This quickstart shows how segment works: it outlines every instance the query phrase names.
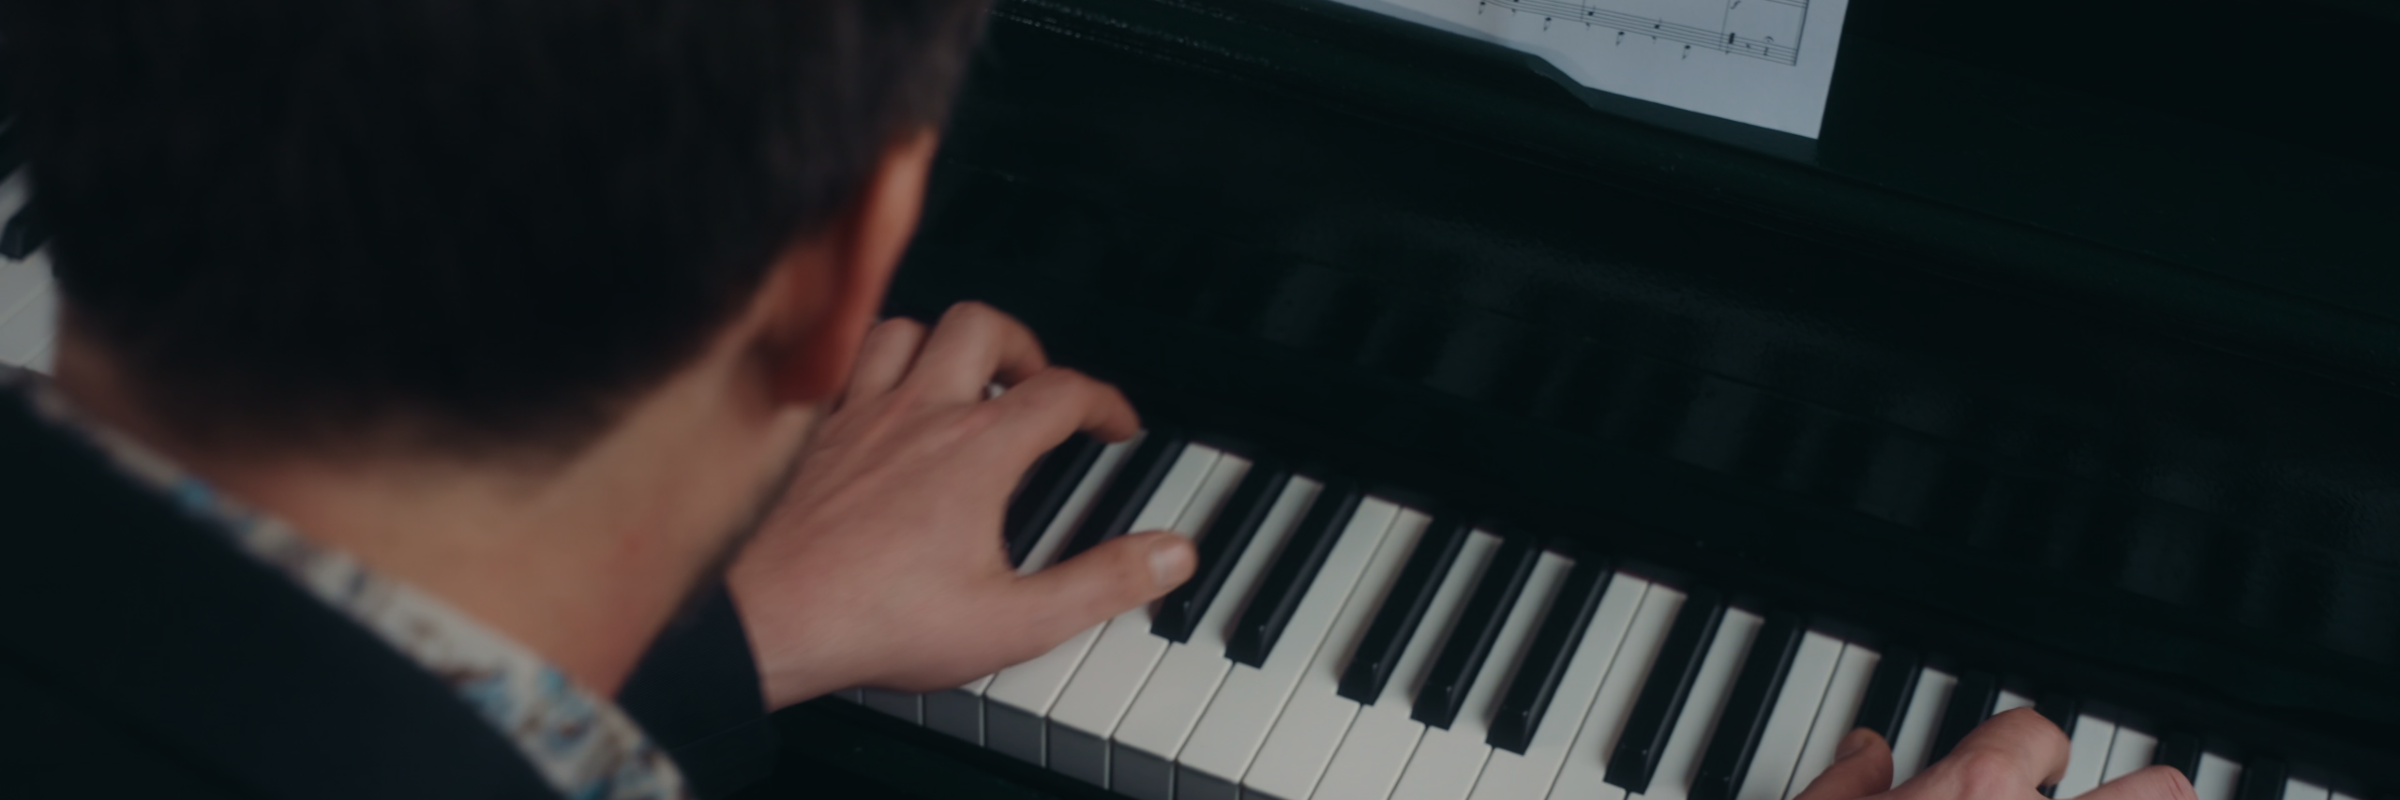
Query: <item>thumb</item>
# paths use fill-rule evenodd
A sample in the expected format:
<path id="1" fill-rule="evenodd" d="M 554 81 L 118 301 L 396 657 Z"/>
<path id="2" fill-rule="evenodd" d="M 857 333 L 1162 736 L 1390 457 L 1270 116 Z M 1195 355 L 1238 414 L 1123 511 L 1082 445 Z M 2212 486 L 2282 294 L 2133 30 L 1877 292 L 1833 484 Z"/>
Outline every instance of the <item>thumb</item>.
<path id="1" fill-rule="evenodd" d="M 1882 736 L 1867 728 L 1859 728 L 1850 732 L 1838 743 L 1836 760 L 1793 800 L 1852 800 L 1889 791 L 1892 785 L 1893 761 L 1891 750 Z"/>
<path id="2" fill-rule="evenodd" d="M 1030 607 L 1018 618 L 1032 621 L 1029 635 L 1041 640 L 1045 649 L 1118 614 L 1161 597 L 1188 579 L 1196 567 L 1196 553 L 1186 536 L 1160 531 L 1119 537 L 1100 544 L 1067 561 L 1018 579 L 1019 599 Z"/>

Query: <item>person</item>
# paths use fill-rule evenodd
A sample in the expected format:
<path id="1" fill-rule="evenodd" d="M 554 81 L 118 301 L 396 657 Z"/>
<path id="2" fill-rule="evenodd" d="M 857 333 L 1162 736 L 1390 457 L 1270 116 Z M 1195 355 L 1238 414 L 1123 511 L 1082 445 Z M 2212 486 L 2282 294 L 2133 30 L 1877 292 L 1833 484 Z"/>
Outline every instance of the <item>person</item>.
<path id="1" fill-rule="evenodd" d="M 12 796 L 668 798 L 724 794 L 756 778 L 772 752 L 763 713 L 850 685 L 939 690 L 1024 659 L 1186 580 L 1195 566 L 1191 545 L 1164 531 L 1127 535 L 1027 577 L 1010 571 L 995 538 L 1009 490 L 1038 456 L 1076 431 L 1122 441 L 1141 421 L 1116 390 L 1048 361 L 1031 331 L 992 308 L 961 304 L 930 326 L 877 313 L 914 228 L 944 115 L 980 31 L 981 0 L 383 0 L 10 0 L 0 6 L 13 134 L 29 160 L 65 306 L 54 380 L 16 371 L 0 378 L 0 780 Z M 1953 756 L 1895 790 L 1884 744 L 1858 732 L 1806 800 L 1894 797 L 2026 798 L 2064 767 L 2064 737 L 2030 712 L 2010 712 L 1982 726 Z M 2180 775 L 2150 769 L 2101 789 L 2103 800 L 2189 798 Z"/>

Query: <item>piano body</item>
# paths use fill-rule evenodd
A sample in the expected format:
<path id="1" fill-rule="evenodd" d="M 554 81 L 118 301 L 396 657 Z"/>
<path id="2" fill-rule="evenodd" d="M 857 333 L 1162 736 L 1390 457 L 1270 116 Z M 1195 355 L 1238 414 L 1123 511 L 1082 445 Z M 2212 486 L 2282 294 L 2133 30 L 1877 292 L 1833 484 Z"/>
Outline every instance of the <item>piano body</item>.
<path id="1" fill-rule="evenodd" d="M 1647 104 L 1569 91 L 1524 54 L 1338 4 L 1307 0 L 1007 0 L 944 146 L 924 229 L 896 288 L 893 311 L 929 317 L 959 299 L 986 299 L 1037 328 L 1059 360 L 1125 385 L 1152 428 L 1139 445 L 1062 447 L 1031 475 L 1010 516 L 1012 552 L 1035 566 L 1130 526 L 1199 535 L 1207 588 L 1122 616 L 1036 661 L 937 696 L 858 691 L 787 712 L 784 771 L 761 795 L 865 785 L 864 794 L 1216 798 L 1784 798 L 1799 792 L 1854 723 L 1889 734 L 1905 777 L 1990 713 L 2030 705 L 2070 729 L 2075 756 L 2057 797 L 2153 762 L 2184 768 L 2207 800 L 2391 798 L 2400 778 L 2400 340 L 2397 76 L 2373 45 L 2400 28 L 2391 6 L 2292 5 L 2315 33 L 2294 34 L 2223 5 L 2046 2 L 1988 10 L 1862 0 L 1851 8 L 1821 139 L 1811 142 Z"/>

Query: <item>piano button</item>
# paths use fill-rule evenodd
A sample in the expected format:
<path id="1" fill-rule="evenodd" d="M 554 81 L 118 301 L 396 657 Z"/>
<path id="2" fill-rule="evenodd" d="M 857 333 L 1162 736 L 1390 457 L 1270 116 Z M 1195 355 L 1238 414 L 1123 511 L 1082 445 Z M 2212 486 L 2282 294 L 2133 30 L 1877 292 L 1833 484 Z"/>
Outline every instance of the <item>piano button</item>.
<path id="1" fill-rule="evenodd" d="M 2243 770 L 2242 764 L 2217 753 L 2203 751 L 2193 782 L 2196 800 L 2234 800 Z"/>
<path id="2" fill-rule="evenodd" d="M 1521 667 L 1536 628 L 1574 566 L 1570 558 L 1532 548 L 1539 558 L 1521 582 L 1521 589 L 1502 618 L 1494 623 L 1498 635 L 1491 637 L 1490 654 L 1483 669 L 1475 672 L 1449 727 L 1428 727 L 1408 760 L 1391 800 L 1464 800 L 1470 793 L 1493 750 L 1485 738 L 1505 684 Z M 1486 570 L 1487 579 L 1498 572 L 1501 562 L 1496 559 L 1494 568 Z M 1463 618 L 1460 627 L 1477 621 L 1472 618 Z"/>
<path id="3" fill-rule="evenodd" d="M 1017 569 L 1019 575 L 1031 574 L 1050 565 L 1117 469 L 1129 456 L 1136 443 L 1129 441 L 1105 445 L 1093 463 L 1078 479 L 1059 509 L 1044 526 L 1044 530 Z M 958 688 L 926 695 L 923 702 L 923 721 L 928 728 L 980 745 L 985 743 L 984 697 L 995 676 L 985 676 Z"/>
<path id="4" fill-rule="evenodd" d="M 1358 502 L 1352 494 L 1355 509 L 1314 572 L 1315 576 L 1282 626 L 1281 643 L 1258 667 L 1233 666 L 1177 757 L 1176 793 L 1185 800 L 1234 800 L 1240 782 L 1296 691 L 1350 707 L 1335 695 L 1340 659 L 1366 623 L 1383 582 L 1397 572 L 1407 553 L 1406 543 L 1387 535 L 1400 509 L 1386 501 L 1371 499 Z M 1319 493 L 1310 515 L 1326 502 L 1330 486 Z M 1288 544 L 1285 556 L 1302 542 Z M 1306 713 L 1296 707 L 1290 715 Z"/>
<path id="5" fill-rule="evenodd" d="M 1693 800 L 1731 800 L 1739 789 L 1763 738 L 1769 717 L 1775 706 L 1806 631 L 1806 619 L 1795 612 L 1781 611 L 1769 614 L 1745 655 L 1721 713 L 1717 718 L 1691 784 L 1690 795 Z"/>
<path id="6" fill-rule="evenodd" d="M 1987 717 L 1996 716 L 2001 713 L 2019 708 L 2029 708 L 2034 707 L 2038 704 L 2031 696 L 2003 689 L 1998 695 Z"/>
<path id="7" fill-rule="evenodd" d="M 1805 633 L 1787 667 L 1781 692 L 1774 701 L 1748 768 L 1739 772 L 1733 796 L 1742 800 L 1782 800 L 1821 706 L 1834 700 L 1828 696 L 1829 684 L 1845 651 L 1842 641 L 1821 633 Z"/>
<path id="8" fill-rule="evenodd" d="M 2283 800 L 2332 800 L 2332 796 L 2327 787 L 2308 781 L 2297 778 L 2288 778 L 2283 793 Z"/>
<path id="9" fill-rule="evenodd" d="M 1452 569 L 1442 578 L 1423 615 L 1424 620 L 1396 663 L 1382 694 L 1375 702 L 1359 710 L 1311 800 L 1383 800 L 1388 797 L 1425 727 L 1410 718 L 1409 692 L 1428 672 L 1437 647 L 1445 640 L 1466 603 L 1474 582 L 1502 547 L 1499 537 L 1476 531 L 1459 550 Z"/>
<path id="10" fill-rule="evenodd" d="M 1105 624 L 1085 630 L 1043 655 L 999 672 L 985 692 L 985 747 L 1037 765 L 1048 764 L 1047 716 L 1105 629 Z M 1181 447 L 1154 485 L 1155 491 L 1140 500 L 1143 513 L 1125 521 L 1125 527 L 1139 525 L 1146 529 L 1168 527 L 1213 465 L 1218 453 L 1207 448 Z M 1139 460 L 1141 448 L 1165 438 L 1154 432 L 1146 437 L 1102 495 L 1126 482 L 1126 473 L 1149 468 Z M 1093 527 L 1088 516 L 1078 528 L 1078 534 Z M 1090 513 L 1098 515 L 1100 499 Z"/>
<path id="11" fill-rule="evenodd" d="M 2289 780 L 2289 769 L 2281 760 L 2269 757 L 2253 758 L 2242 766 L 2241 773 L 2234 795 L 2234 800 L 2283 800 Z"/>
<path id="12" fill-rule="evenodd" d="M 1197 566 L 1192 577 L 1160 600 L 1152 625 L 1152 633 L 1173 642 L 1188 642 L 1237 563 L 1250 548 L 1251 540 L 1270 511 L 1283 496 L 1292 473 L 1277 465 L 1253 465 L 1197 540 Z"/>
<path id="13" fill-rule="evenodd" d="M 1855 722 L 1864 712 L 1864 705 L 1888 658 L 1858 643 L 1841 646 L 1839 658 L 1828 680 L 1825 695 L 1808 730 L 1807 739 L 1798 754 L 1782 798 L 1795 797 L 1832 763 L 1841 739 L 1858 727 Z M 1907 683 L 1913 685 L 1917 669 L 1912 663 L 1907 672 Z M 1897 707 L 1905 708 L 1905 696 Z"/>
<path id="14" fill-rule="evenodd" d="M 1151 634 L 1152 608 L 1146 604 L 1127 610 L 1105 624 L 1087 656 L 1081 661 L 1048 714 L 1047 765 L 1051 770 L 1105 788 L 1109 785 L 1107 740 L 1169 643 Z M 1204 475 L 1187 489 L 1171 474 L 1136 519 L 1134 530 L 1168 529 L 1186 536 L 1198 536 L 1251 467 L 1248 461 L 1194 444 L 1173 471 L 1186 474 L 1185 462 L 1208 464 Z"/>
<path id="15" fill-rule="evenodd" d="M 1684 800 L 1688 797 L 1710 738 L 1712 724 L 1721 718 L 1749 648 L 1765 621 L 1755 614 L 1736 609 L 1727 611 L 1682 711 L 1678 716 L 1646 790 L 1640 793 L 1648 800 Z"/>
<path id="16" fill-rule="evenodd" d="M 1233 664 L 1224 658 L 1224 635 L 1235 613 L 1301 518 L 1320 486 L 1314 481 L 1284 479 L 1246 548 L 1240 552 L 1223 580 L 1220 596 L 1201 620 L 1189 641 L 1169 645 L 1111 736 L 1111 786 L 1115 791 L 1143 800 L 1168 800 L 1173 795 L 1172 762 Z M 1252 477 L 1265 471 L 1253 468 Z"/>
<path id="17" fill-rule="evenodd" d="M 2080 700 L 2072 695 L 2061 692 L 2052 692 L 2043 695 L 2035 707 L 2037 712 L 2057 726 L 2066 735 L 2072 740 L 2079 726 L 2080 710 Z"/>
<path id="18" fill-rule="evenodd" d="M 1341 611 L 1337 622 L 1317 649 L 1301 679 L 1242 778 L 1245 796 L 1254 793 L 1279 798 L 1307 798 L 1321 779 L 1361 706 L 1339 694 L 1338 687 L 1345 667 L 1384 601 L 1394 590 L 1406 564 L 1429 530 L 1428 517 L 1411 509 L 1399 513 Z"/>
<path id="19" fill-rule="evenodd" d="M 1504 622 L 1514 610 L 1538 559 L 1544 554 L 1531 537 L 1522 534 L 1506 537 L 1498 554 L 1486 569 L 1416 695 L 1411 718 L 1437 729 L 1449 728 L 1488 660 Z"/>
<path id="20" fill-rule="evenodd" d="M 2157 739 L 2149 733 L 2132 729 L 2120 724 L 2112 739 L 2106 766 L 2103 770 L 2101 781 L 2103 785 L 2149 766 L 2155 761 Z"/>
<path id="21" fill-rule="evenodd" d="M 1380 697 L 1406 644 L 1411 640 L 1438 586 L 1451 569 L 1471 533 L 1461 521 L 1438 518 L 1420 539 L 1406 566 L 1383 602 L 1342 676 L 1341 695 L 1359 703 L 1372 704 Z"/>
<path id="22" fill-rule="evenodd" d="M 1190 451 L 1187 440 L 1177 431 L 1161 428 L 1146 432 L 1131 454 L 1102 491 L 1057 560 L 1069 560 L 1103 541 L 1141 528 L 1136 521 L 1149 499 Z"/>
<path id="23" fill-rule="evenodd" d="M 1651 675 L 1687 599 L 1684 593 L 1662 585 L 1648 584 L 1611 665 L 1582 722 L 1548 796 L 1561 799 L 1622 797 L 1624 790 L 1608 784 L 1605 779 L 1609 765 L 1620 744 L 1644 685 Z"/>
<path id="24" fill-rule="evenodd" d="M 1902 783 L 1919 772 L 1929 763 L 1933 742 L 1938 735 L 1940 718 L 1957 683 L 1957 678 L 1945 671 L 1927 667 L 1921 671 L 1898 735 L 1891 742 L 1894 754 L 1894 786 Z"/>
<path id="25" fill-rule="evenodd" d="M 1078 488 L 1106 448 L 1106 444 L 1081 432 L 1073 435 L 1041 460 L 1006 510 L 1003 527 L 1009 562 L 1013 566 L 1021 566 L 1072 495 Z"/>
<path id="26" fill-rule="evenodd" d="M 1922 668 L 1922 659 L 1914 649 L 1903 646 L 1890 648 L 1880 659 L 1852 727 L 1873 729 L 1888 742 L 1895 742 L 1902 725 L 1903 718 L 1909 708 Z"/>
<path id="27" fill-rule="evenodd" d="M 1552 613 L 1557 614 L 1571 602 L 1582 603 L 1574 594 L 1581 581 L 1604 587 L 1594 608 L 1582 614 L 1589 619 L 1564 663 L 1566 671 L 1549 679 L 1554 686 L 1544 702 L 1534 706 L 1528 721 L 1522 723 L 1532 734 L 1518 751 L 1496 746 L 1476 783 L 1471 800 L 1539 800 L 1546 796 L 1581 733 L 1581 727 L 1615 661 L 1637 656 L 1620 651 L 1649 583 L 1590 562 L 1578 562 Z M 1499 722 L 1511 720 L 1505 699 L 1501 716 L 1487 742 L 1500 737 Z M 1522 670 L 1511 686 L 1511 694 L 1534 678 Z M 1553 621 L 1546 618 L 1536 643 L 1550 629 Z M 1592 570 L 1598 571 L 1599 578 L 1579 577 Z M 1526 670 L 1538 664 L 1529 653 Z"/>
<path id="28" fill-rule="evenodd" d="M 2070 736 L 2070 758 L 2068 766 L 2052 795 L 2060 800 L 2069 800 L 2094 789 L 2100 784 L 2116 729 L 2114 723 L 2087 715 L 2080 715 L 2074 719 Z"/>
<path id="29" fill-rule="evenodd" d="M 1990 672 L 1970 670 L 1962 674 L 1952 692 L 1927 758 L 1928 763 L 1940 761 L 1969 733 L 1991 715 L 2001 693 L 1997 677 Z"/>
<path id="30" fill-rule="evenodd" d="M 1712 589 L 1701 588 L 1689 593 L 1657 657 L 1609 761 L 1607 782 L 1636 794 L 1646 792 L 1697 678 L 1727 610 L 1720 595 Z"/>
<path id="31" fill-rule="evenodd" d="M 1503 695 L 1486 741 L 1500 750 L 1522 755 L 1533 737 L 1588 630 L 1592 627 L 1593 617 L 1612 582 L 1614 570 L 1604 559 L 1590 558 L 1577 562 L 1533 639 L 1523 664 Z M 1595 688 L 1600 676 L 1592 675 Z"/>
<path id="32" fill-rule="evenodd" d="M 1343 481 L 1329 482 L 1317 496 L 1292 539 L 1270 569 L 1239 620 L 1227 645 L 1227 658 L 1252 667 L 1263 667 L 1305 593 L 1311 590 L 1326 559 L 1361 504 L 1363 495 L 1356 485 Z"/>
<path id="33" fill-rule="evenodd" d="M 866 707 L 913 724 L 922 724 L 921 698 L 918 694 L 881 689 L 869 688 L 861 690 L 861 703 Z"/>
<path id="34" fill-rule="evenodd" d="M 2203 755 L 2202 741 L 2197 734 L 2186 730 L 2170 729 L 2159 737 L 2153 760 L 2155 764 L 2170 766 L 2182 772 L 2196 784 L 2198 779 L 2198 772 Z"/>

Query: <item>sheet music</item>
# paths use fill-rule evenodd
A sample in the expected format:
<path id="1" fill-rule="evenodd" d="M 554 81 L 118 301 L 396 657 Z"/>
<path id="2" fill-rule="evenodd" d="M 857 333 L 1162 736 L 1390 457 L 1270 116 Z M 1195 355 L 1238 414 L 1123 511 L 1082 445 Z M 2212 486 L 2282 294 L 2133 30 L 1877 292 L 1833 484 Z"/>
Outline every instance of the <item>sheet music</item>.
<path id="1" fill-rule="evenodd" d="M 1574 80 L 1587 87 L 1816 139 L 1820 126 L 1848 0 L 1340 0 L 1352 5 L 1491 40 L 1544 58 Z"/>

